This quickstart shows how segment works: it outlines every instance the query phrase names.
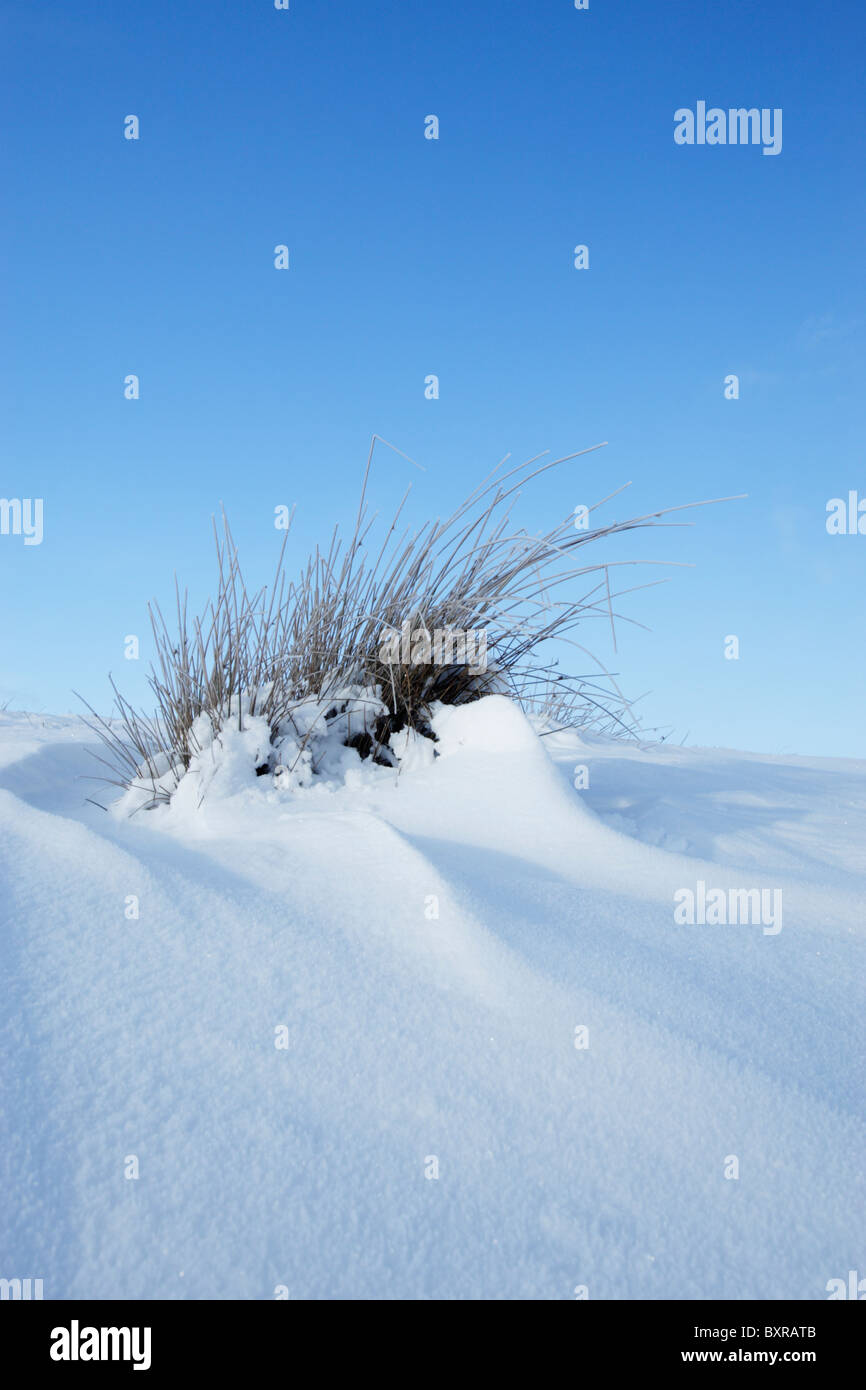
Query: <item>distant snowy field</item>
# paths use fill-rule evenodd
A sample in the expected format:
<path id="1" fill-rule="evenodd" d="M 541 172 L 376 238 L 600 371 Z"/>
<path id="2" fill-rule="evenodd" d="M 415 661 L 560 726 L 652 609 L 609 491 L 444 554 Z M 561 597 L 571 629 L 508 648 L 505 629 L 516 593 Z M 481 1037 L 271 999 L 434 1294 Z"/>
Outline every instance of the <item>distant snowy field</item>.
<path id="1" fill-rule="evenodd" d="M 862 1060 L 865 983 L 866 763 L 581 741 L 571 734 L 538 738 L 517 708 L 494 696 L 438 718 L 439 745 L 409 747 L 400 770 L 364 767 L 349 749 L 346 776 L 280 794 L 237 746 L 203 796 L 125 819 L 89 806 L 92 736 L 73 719 L 0 715 L 0 934 L 3 1134 L 0 1146 L 0 1277 L 43 1278 L 45 1298 L 575 1298 L 708 1298 L 825 1299 L 828 1280 L 866 1269 L 866 1131 Z M 690 925 L 674 921 L 675 893 L 697 886 L 781 891 L 781 931 L 753 923 Z M 575 767 L 586 767 L 590 785 L 574 789 Z"/>

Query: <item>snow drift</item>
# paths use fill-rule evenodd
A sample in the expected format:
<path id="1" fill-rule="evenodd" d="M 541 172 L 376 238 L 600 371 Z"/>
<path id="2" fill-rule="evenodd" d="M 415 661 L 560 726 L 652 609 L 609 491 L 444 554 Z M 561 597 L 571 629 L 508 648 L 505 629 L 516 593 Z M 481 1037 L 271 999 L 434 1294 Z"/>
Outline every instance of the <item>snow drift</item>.
<path id="1" fill-rule="evenodd" d="M 497 696 L 434 714 L 435 744 L 407 730 L 393 738 L 394 767 L 377 766 L 346 747 L 308 776 L 256 775 L 257 728 L 208 751 L 168 804 L 128 817 L 86 804 L 90 735 L 74 720 L 0 716 L 0 855 L 3 1075 L 0 1243 L 3 1277 L 43 1278 L 46 1298 L 826 1298 L 827 1281 L 863 1264 L 864 1106 L 857 1061 L 862 1023 L 865 764 L 582 741 L 571 733 L 540 738 L 514 704 Z M 770 937 L 756 923 L 677 925 L 674 894 L 701 881 L 723 889 L 772 887 L 784 894 L 784 929 Z"/>

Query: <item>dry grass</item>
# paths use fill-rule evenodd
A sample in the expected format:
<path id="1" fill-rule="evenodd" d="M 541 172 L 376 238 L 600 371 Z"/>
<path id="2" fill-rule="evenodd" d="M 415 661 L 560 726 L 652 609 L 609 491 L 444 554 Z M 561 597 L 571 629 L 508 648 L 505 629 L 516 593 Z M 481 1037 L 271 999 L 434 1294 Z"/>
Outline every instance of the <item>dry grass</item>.
<path id="1" fill-rule="evenodd" d="M 576 532 L 571 514 L 547 533 L 535 536 L 511 526 L 511 510 L 520 490 L 538 476 L 592 450 L 540 463 L 541 455 L 503 473 L 507 457 L 445 521 L 431 521 L 416 531 L 398 530 L 408 488 L 376 553 L 367 549 L 375 517 L 368 516 L 367 491 L 376 440 L 374 436 L 367 461 L 354 531 L 346 544 L 336 527 L 326 551 L 317 548 L 296 580 L 288 581 L 284 567 L 286 532 L 272 583 L 250 595 L 226 517 L 214 529 L 217 563 L 217 594 L 200 617 L 189 618 L 187 596 L 176 587 L 172 627 L 157 604 L 149 606 L 156 656 L 149 678 L 156 709 L 150 717 L 135 710 L 115 687 L 115 717 L 86 720 L 105 745 L 103 780 L 124 788 L 143 780 L 152 786 L 151 805 L 169 798 L 164 776 L 171 765 L 179 777 L 197 751 L 194 722 L 205 714 L 216 731 L 233 720 L 242 728 L 246 714 L 265 716 L 275 737 L 301 703 L 315 697 L 326 702 L 348 687 L 379 688 L 388 713 L 373 705 L 369 723 L 353 741 L 361 752 L 376 755 L 393 731 L 408 725 L 426 733 L 430 703 L 461 704 L 497 689 L 555 722 L 600 730 L 637 731 L 632 709 L 601 664 L 595 676 L 565 677 L 541 657 L 542 646 L 552 639 L 570 641 L 581 653 L 587 650 L 571 636 L 581 623 L 600 616 L 615 631 L 614 601 L 625 591 L 611 588 L 611 571 L 636 561 L 584 563 L 584 548 L 624 531 L 658 525 L 673 508 Z M 484 631 L 487 642 L 487 670 L 473 674 L 465 663 L 395 663 L 382 660 L 382 643 L 407 620 L 416 629 Z"/>

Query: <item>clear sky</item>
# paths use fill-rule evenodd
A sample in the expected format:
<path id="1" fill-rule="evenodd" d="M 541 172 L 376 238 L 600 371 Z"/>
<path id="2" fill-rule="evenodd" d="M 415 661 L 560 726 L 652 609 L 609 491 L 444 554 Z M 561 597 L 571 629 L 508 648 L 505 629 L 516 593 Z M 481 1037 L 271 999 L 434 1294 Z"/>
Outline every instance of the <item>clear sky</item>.
<path id="1" fill-rule="evenodd" d="M 534 531 L 632 481 L 603 514 L 610 517 L 744 491 L 749 500 L 696 511 L 693 527 L 622 536 L 597 558 L 677 560 L 671 583 L 624 600 L 624 611 L 653 630 L 622 626 L 616 657 L 602 621 L 584 637 L 642 704 L 645 719 L 690 742 L 770 751 L 864 756 L 866 535 L 827 535 L 827 500 L 866 490 L 864 459 L 864 9 L 859 0 L 804 6 L 785 0 L 732 0 L 719 4 L 551 0 L 292 0 L 287 12 L 267 0 L 134 0 L 121 4 L 19 1 L 2 4 L 2 497 L 44 499 L 43 543 L 0 534 L 3 629 L 0 704 L 52 713 L 77 709 L 73 688 L 107 709 L 109 670 L 132 698 L 145 697 L 148 598 L 170 601 L 175 570 L 199 600 L 212 584 L 210 516 L 224 502 L 253 579 L 265 580 L 276 552 L 275 505 L 298 504 L 289 568 L 338 521 L 351 526 L 370 435 L 377 432 L 425 466 L 423 474 L 386 450 L 377 455 L 372 499 L 387 512 L 410 480 L 414 520 L 449 510 L 505 454 L 566 453 L 606 439 L 609 447 L 548 476 L 520 502 L 520 519 Z M 759 145 L 676 145 L 674 112 L 698 107 L 782 109 L 782 152 L 767 157 Z M 124 638 L 139 634 L 142 660 L 124 660 Z M 290 269 L 274 269 L 274 247 L 289 246 Z M 140 377 L 140 400 L 124 399 L 127 375 Z M 575 245 L 589 246 L 589 268 L 574 269 Z M 139 117 L 140 139 L 124 139 L 126 116 Z M 439 376 L 440 399 L 424 398 L 427 375 Z M 724 659 L 726 636 L 739 637 L 739 660 Z M 727 375 L 739 376 L 739 399 L 724 398 Z M 425 139 L 426 116 L 439 117 L 439 140 Z"/>

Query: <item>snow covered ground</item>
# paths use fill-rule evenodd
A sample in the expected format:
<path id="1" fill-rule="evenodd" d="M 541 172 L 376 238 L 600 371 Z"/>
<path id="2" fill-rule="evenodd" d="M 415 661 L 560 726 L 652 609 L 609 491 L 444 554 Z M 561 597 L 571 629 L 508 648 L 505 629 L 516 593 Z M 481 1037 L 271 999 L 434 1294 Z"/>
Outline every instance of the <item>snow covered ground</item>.
<path id="1" fill-rule="evenodd" d="M 281 792 L 242 762 L 206 795 L 124 819 L 89 805 L 92 736 L 73 719 L 0 716 L 0 936 L 3 1135 L 0 1162 L 0 1277 L 43 1278 L 45 1298 L 576 1298 L 826 1298 L 828 1280 L 866 1269 L 863 1072 L 866 763 L 537 737 L 518 709 L 497 696 L 438 717 L 439 750 L 409 748 L 399 770 L 364 767 L 322 784 Z M 776 889 L 782 914 L 733 924 L 676 922 L 675 893 Z"/>

